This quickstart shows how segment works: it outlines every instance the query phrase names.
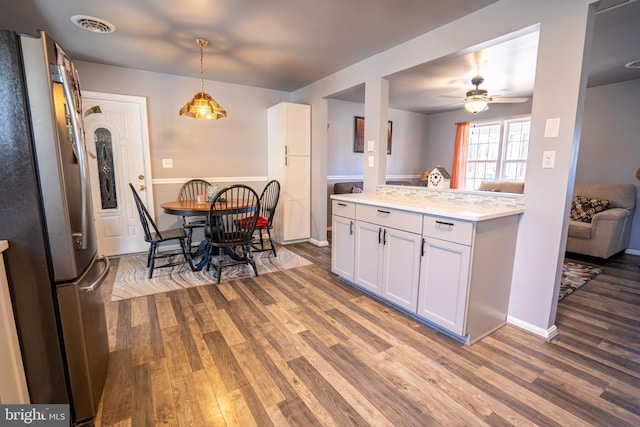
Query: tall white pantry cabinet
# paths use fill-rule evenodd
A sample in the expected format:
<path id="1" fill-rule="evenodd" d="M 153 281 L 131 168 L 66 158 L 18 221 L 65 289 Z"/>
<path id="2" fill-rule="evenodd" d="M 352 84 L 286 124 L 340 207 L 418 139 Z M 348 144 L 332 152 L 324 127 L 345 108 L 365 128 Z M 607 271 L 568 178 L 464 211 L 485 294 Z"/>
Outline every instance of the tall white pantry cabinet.
<path id="1" fill-rule="evenodd" d="M 272 237 L 276 241 L 282 244 L 304 241 L 310 239 L 310 216 L 311 196 L 310 192 L 311 162 L 310 152 L 311 144 L 311 118 L 309 105 L 283 102 L 269 108 L 267 112 L 268 128 L 268 171 L 269 179 L 277 179 L 281 185 L 280 199 L 274 218 Z"/>

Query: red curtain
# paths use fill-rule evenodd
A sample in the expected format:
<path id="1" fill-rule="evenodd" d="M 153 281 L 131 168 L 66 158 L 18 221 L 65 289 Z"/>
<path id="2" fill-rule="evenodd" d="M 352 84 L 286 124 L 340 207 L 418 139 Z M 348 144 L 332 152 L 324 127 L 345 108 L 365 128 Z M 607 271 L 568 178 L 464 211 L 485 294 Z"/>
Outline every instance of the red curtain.
<path id="1" fill-rule="evenodd" d="M 463 189 L 465 188 L 466 174 L 466 167 L 468 148 L 468 140 L 469 122 L 456 123 L 457 126 L 454 153 L 452 174 L 451 179 L 451 188 Z"/>

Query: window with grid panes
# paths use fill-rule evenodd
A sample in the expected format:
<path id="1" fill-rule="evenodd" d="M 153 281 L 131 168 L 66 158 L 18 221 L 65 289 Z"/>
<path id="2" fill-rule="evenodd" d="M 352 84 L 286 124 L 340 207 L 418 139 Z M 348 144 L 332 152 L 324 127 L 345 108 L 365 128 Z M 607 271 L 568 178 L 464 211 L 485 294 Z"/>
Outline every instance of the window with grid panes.
<path id="1" fill-rule="evenodd" d="M 530 129 L 530 117 L 525 117 L 496 121 L 471 123 L 469 129 L 469 138 L 466 173 L 466 190 L 474 190 L 478 188 L 481 181 L 524 181 L 525 175 Z"/>

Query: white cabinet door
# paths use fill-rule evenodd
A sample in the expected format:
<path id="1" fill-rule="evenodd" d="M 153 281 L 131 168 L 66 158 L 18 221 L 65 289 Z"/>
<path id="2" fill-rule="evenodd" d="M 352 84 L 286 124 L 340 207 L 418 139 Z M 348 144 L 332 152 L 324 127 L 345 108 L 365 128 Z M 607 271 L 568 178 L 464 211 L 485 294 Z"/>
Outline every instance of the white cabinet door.
<path id="1" fill-rule="evenodd" d="M 380 281 L 382 266 L 382 228 L 378 225 L 360 221 L 356 221 L 355 242 L 355 251 L 354 282 L 359 285 L 379 295 L 381 294 L 381 288 Z"/>
<path id="2" fill-rule="evenodd" d="M 459 335 L 465 335 L 465 318 L 468 294 L 468 283 L 470 263 L 470 247 L 463 245 L 433 238 L 426 238 L 423 257 L 421 264 L 418 309 L 417 314 Z"/>
<path id="3" fill-rule="evenodd" d="M 288 156 L 286 160 L 286 185 L 282 185 L 281 194 L 281 201 L 283 210 L 280 224 L 281 242 L 295 241 L 301 239 L 308 239 L 310 235 L 310 157 Z"/>
<path id="4" fill-rule="evenodd" d="M 285 130 L 285 142 L 286 150 L 285 154 L 291 156 L 310 156 L 310 137 L 311 133 L 310 122 L 310 106 L 303 104 L 281 103 L 284 111 L 283 116 Z"/>
<path id="5" fill-rule="evenodd" d="M 268 154 L 267 162 L 269 179 L 277 179 L 281 185 L 281 193 L 274 220 L 272 236 L 275 241 L 283 244 L 306 240 L 310 237 L 311 207 L 310 176 L 311 171 L 310 144 L 310 105 L 287 103 L 280 103 L 268 109 L 267 116 L 268 124 L 267 128 Z"/>
<path id="6" fill-rule="evenodd" d="M 332 215 L 332 249 L 331 253 L 332 261 L 332 272 L 350 281 L 353 281 L 355 246 L 355 219 Z"/>
<path id="7" fill-rule="evenodd" d="M 417 310 L 417 301 L 419 278 L 421 245 L 422 241 L 421 235 L 391 228 L 384 228 L 382 237 L 384 249 L 383 253 L 382 284 L 381 295 L 390 301 L 413 312 Z"/>

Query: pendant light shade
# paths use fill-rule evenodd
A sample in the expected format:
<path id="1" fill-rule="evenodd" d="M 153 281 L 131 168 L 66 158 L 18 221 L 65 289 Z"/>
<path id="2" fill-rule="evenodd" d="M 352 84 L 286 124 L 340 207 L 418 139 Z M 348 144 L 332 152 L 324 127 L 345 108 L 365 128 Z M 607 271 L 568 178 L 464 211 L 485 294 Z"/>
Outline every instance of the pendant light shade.
<path id="1" fill-rule="evenodd" d="M 197 118 L 216 119 L 226 117 L 227 113 L 210 95 L 204 92 L 204 78 L 203 55 L 203 48 L 208 45 L 208 41 L 203 39 L 198 38 L 196 41 L 200 48 L 200 59 L 201 81 L 201 91 L 195 94 L 190 101 L 182 107 L 179 114 L 182 116 Z"/>

